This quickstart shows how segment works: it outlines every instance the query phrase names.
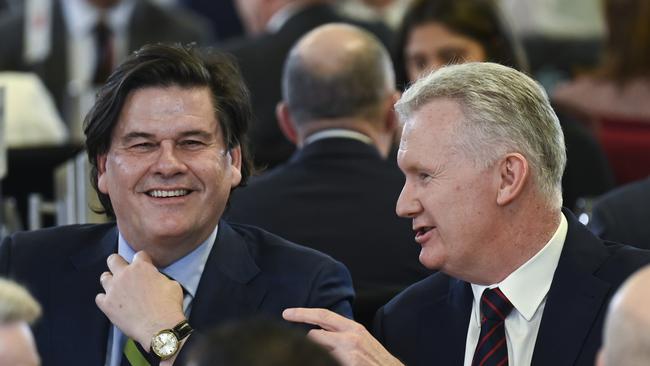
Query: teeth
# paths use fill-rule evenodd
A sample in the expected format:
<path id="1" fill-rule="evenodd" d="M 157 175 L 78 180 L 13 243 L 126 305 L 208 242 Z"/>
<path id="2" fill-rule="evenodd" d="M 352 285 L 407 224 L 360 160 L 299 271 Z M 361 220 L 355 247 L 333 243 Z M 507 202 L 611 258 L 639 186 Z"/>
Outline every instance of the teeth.
<path id="1" fill-rule="evenodd" d="M 182 189 L 178 190 L 153 190 L 147 193 L 151 196 L 157 198 L 175 197 L 187 195 L 189 193 L 188 190 Z"/>

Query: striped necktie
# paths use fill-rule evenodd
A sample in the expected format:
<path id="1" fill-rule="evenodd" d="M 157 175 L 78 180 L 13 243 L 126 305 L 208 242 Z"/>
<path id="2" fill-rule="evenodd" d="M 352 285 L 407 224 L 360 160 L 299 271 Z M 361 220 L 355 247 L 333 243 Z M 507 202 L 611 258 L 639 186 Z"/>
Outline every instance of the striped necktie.
<path id="1" fill-rule="evenodd" d="M 505 332 L 505 319 L 513 308 L 513 306 L 499 288 L 485 289 L 482 295 L 480 304 L 481 314 L 481 327 L 479 339 L 472 362 L 472 366 L 504 366 L 508 365 L 508 353 Z"/>
<path id="2" fill-rule="evenodd" d="M 127 341 L 123 350 L 123 355 L 121 363 L 121 366 L 150 366 L 150 364 L 144 356 L 140 351 L 136 345 L 133 339 L 129 338 Z"/>

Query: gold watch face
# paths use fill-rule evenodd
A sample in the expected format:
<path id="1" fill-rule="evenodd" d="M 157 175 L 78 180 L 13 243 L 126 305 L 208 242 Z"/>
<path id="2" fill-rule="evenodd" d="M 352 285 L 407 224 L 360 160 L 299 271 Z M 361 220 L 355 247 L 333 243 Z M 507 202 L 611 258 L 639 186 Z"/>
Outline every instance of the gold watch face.
<path id="1" fill-rule="evenodd" d="M 151 347 L 155 354 L 159 356 L 163 360 L 171 357 L 177 352 L 178 348 L 178 341 L 175 335 L 170 331 L 164 330 L 166 331 L 162 331 L 152 338 Z"/>

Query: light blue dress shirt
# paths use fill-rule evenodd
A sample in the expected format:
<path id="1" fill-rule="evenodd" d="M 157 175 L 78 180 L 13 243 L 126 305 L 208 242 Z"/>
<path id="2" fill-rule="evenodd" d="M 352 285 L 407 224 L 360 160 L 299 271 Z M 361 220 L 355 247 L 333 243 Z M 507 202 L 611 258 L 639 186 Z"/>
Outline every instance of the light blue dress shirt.
<path id="1" fill-rule="evenodd" d="M 186 317 L 189 317 L 192 301 L 196 294 L 200 279 L 209 255 L 216 239 L 218 229 L 217 225 L 212 233 L 203 243 L 190 253 L 159 271 L 180 283 L 186 293 L 183 303 L 183 309 Z M 108 339 L 107 350 L 106 366 L 119 366 L 122 358 L 122 354 L 127 338 L 118 327 L 114 326 L 110 327 Z M 120 233 L 118 240 L 118 254 L 124 258 L 128 263 L 132 262 L 135 252 Z"/>

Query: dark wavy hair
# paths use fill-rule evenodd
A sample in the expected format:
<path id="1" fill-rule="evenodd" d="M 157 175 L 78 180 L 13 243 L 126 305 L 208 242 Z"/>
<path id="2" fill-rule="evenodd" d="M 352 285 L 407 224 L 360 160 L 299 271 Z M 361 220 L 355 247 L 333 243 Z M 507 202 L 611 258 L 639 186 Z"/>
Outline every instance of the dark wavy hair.
<path id="1" fill-rule="evenodd" d="M 90 176 L 92 184 L 104 209 L 96 210 L 114 219 L 114 212 L 109 196 L 98 190 L 98 158 L 109 151 L 114 130 L 127 97 L 133 91 L 148 87 L 164 87 L 177 86 L 189 88 L 200 87 L 208 87 L 211 92 L 216 116 L 222 130 L 225 146 L 230 150 L 239 146 L 241 150 L 242 160 L 242 178 L 240 186 L 244 185 L 253 170 L 247 146 L 246 135 L 252 116 L 249 93 L 235 63 L 225 54 L 210 50 L 198 50 L 192 45 L 175 45 L 153 44 L 144 46 L 135 52 L 113 72 L 104 86 L 99 90 L 96 101 L 84 120 L 85 145 L 92 168 Z"/>
<path id="2" fill-rule="evenodd" d="M 608 33 L 603 64 L 598 73 L 602 77 L 614 80 L 622 84 L 633 79 L 640 77 L 650 78 L 650 2 L 646 0 L 609 0 L 604 3 Z"/>
<path id="3" fill-rule="evenodd" d="M 397 86 L 403 91 L 409 82 L 406 69 L 406 64 L 404 52 L 411 33 L 417 27 L 433 22 L 442 24 L 450 30 L 473 39 L 480 43 L 484 49 L 487 58 L 485 61 L 493 62 L 509 66 L 521 71 L 526 71 L 527 66 L 523 53 L 519 51 L 510 31 L 502 21 L 492 0 L 415 0 L 407 11 L 398 32 L 393 53 Z"/>

